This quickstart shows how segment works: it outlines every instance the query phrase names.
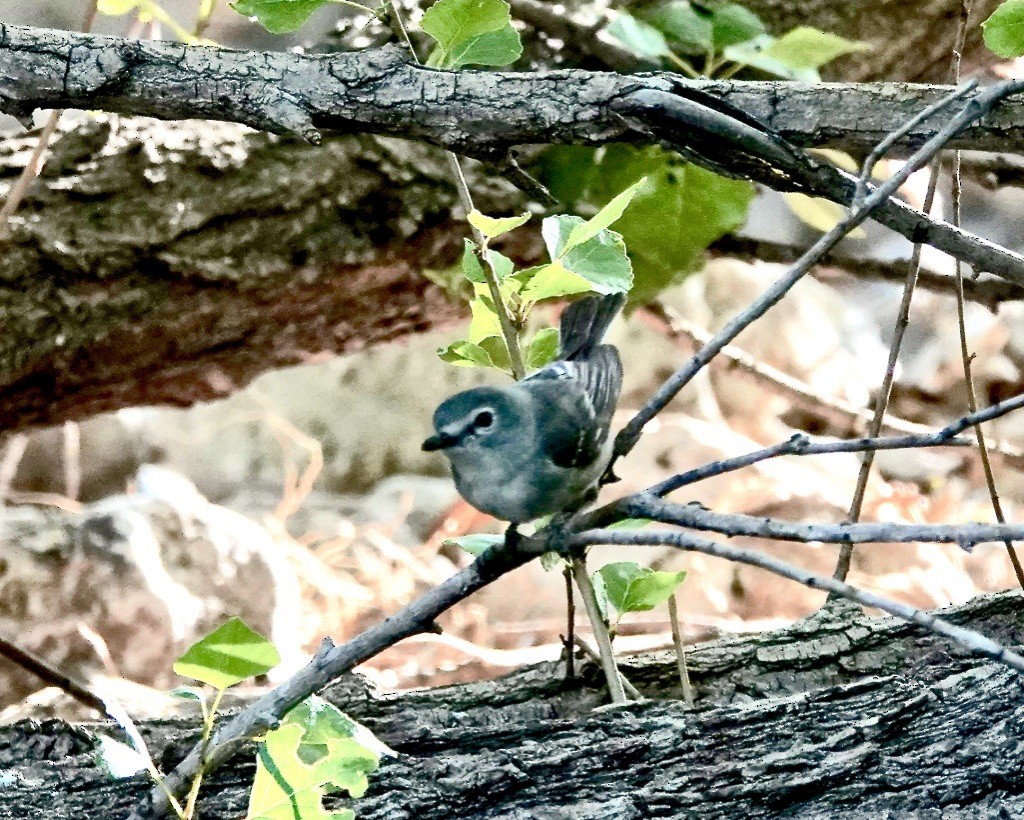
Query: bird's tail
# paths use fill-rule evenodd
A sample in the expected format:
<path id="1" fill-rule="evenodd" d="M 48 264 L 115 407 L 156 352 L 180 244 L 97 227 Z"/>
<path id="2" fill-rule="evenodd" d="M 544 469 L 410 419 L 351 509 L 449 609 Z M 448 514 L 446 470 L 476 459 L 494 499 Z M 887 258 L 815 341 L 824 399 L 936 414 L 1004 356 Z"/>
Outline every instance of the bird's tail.
<path id="1" fill-rule="evenodd" d="M 626 294 L 612 294 L 610 295 L 591 295 L 574 302 L 565 309 L 561 316 L 560 329 L 561 349 L 559 358 L 565 360 L 585 358 L 599 345 L 609 326 L 626 301 Z"/>

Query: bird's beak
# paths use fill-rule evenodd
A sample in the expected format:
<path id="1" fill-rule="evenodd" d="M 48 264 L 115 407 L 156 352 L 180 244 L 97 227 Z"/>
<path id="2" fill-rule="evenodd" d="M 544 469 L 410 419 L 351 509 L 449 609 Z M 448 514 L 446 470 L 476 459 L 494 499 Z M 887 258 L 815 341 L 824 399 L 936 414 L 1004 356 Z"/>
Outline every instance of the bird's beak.
<path id="1" fill-rule="evenodd" d="M 434 451 L 448 448 L 453 446 L 459 442 L 459 437 L 447 432 L 442 431 L 426 439 L 421 446 L 423 451 Z"/>

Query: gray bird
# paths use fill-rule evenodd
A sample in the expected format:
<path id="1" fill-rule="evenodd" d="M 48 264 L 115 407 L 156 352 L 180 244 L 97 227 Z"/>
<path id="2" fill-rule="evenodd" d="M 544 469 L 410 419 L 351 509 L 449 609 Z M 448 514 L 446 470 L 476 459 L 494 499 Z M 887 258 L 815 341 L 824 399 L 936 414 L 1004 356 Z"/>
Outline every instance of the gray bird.
<path id="1" fill-rule="evenodd" d="M 450 462 L 458 491 L 474 508 L 517 525 L 552 513 L 575 510 L 590 500 L 611 457 L 612 442 L 608 431 L 622 385 L 622 368 L 617 349 L 599 342 L 626 299 L 624 294 L 581 298 L 563 312 L 560 325 L 561 348 L 558 359 L 512 386 L 472 388 L 450 397 L 436 409 L 433 420 L 436 433 L 422 443 L 425 451 L 442 450 Z"/>

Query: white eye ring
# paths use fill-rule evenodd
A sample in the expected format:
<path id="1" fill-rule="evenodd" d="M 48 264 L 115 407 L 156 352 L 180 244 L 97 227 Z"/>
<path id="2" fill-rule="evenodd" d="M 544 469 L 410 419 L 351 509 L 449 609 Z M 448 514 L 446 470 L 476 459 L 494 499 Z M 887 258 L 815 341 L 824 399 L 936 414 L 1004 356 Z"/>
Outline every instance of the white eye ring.
<path id="1" fill-rule="evenodd" d="M 477 413 L 473 420 L 472 425 L 475 431 L 488 432 L 494 423 L 495 415 L 491 409 L 484 409 Z"/>

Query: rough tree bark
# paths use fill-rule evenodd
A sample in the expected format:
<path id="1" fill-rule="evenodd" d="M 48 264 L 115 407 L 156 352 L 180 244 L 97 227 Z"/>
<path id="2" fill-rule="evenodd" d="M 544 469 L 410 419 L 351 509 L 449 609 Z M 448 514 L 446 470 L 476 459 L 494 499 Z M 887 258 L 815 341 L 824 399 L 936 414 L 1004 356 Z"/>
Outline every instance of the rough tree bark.
<path id="1" fill-rule="evenodd" d="M 0 313 L 6 331 L 0 347 L 0 430 L 76 419 L 125 406 L 157 403 L 186 404 L 225 395 L 267 368 L 304 361 L 320 351 L 337 354 L 452 319 L 457 309 L 419 274 L 453 262 L 462 228 L 452 215 L 453 191 L 440 157 L 431 149 L 372 138 L 328 138 L 320 149 L 226 125 L 100 120 L 59 140 L 46 173 L 27 200 L 0 265 Z M 868 145 L 923 100 L 910 91 L 879 106 L 872 90 L 831 89 L 823 100 L 804 87 L 726 85 L 708 86 L 801 144 Z M 520 207 L 523 199 L 498 182 L 474 185 L 482 208 L 504 211 Z M 971 144 L 1008 144 L 1024 133 L 997 121 L 967 136 Z M 4 142 L 0 154 L 3 171 L 13 176 L 26 155 L 28 139 Z M 956 3 L 922 2 L 916 18 L 926 28 L 944 23 Z M 771 4 L 760 10 L 774 24 L 790 24 Z M 73 76 L 88 87 L 87 55 Z M 834 30 L 860 36 L 836 23 Z M 893 12 L 882 4 L 872 14 Z"/>
<path id="2" fill-rule="evenodd" d="M 373 776 L 369 794 L 354 805 L 360 818 L 570 818 L 574 820 L 664 817 L 878 817 L 963 818 L 1019 816 L 1024 810 L 1022 757 L 1024 717 L 1020 678 L 1004 668 L 982 662 L 900 621 L 874 619 L 842 606 L 776 632 L 709 643 L 693 650 L 688 659 L 699 701 L 694 712 L 682 706 L 674 658 L 663 652 L 625 661 L 623 671 L 650 700 L 619 709 L 601 709 L 600 670 L 586 666 L 578 684 L 564 685 L 558 663 L 529 668 L 498 681 L 379 698 L 349 679 L 329 691 L 332 701 L 368 725 L 401 754 Z M 113 783 L 97 769 L 91 755 L 97 725 L 72 726 L 55 721 L 15 725 L 0 732 L 0 818 L 122 817 L 148 787 L 143 777 Z M 976 628 L 1011 646 L 1021 642 L 1024 618 L 1019 591 L 983 599 L 943 612 L 951 621 Z M 243 754 L 212 776 L 200 815 L 215 820 L 242 815 L 253 770 L 252 754 Z M 194 721 L 151 721 L 143 725 L 159 759 L 171 764 L 196 738 Z"/>

